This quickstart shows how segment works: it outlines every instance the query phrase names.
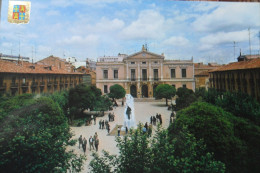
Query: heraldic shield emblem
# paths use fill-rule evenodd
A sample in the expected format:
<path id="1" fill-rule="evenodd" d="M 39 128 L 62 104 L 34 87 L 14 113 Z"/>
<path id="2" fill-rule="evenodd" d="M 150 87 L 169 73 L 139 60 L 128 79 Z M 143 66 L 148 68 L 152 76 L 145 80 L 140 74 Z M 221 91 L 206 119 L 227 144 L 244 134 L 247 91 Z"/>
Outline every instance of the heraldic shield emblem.
<path id="1" fill-rule="evenodd" d="M 8 22 L 13 23 L 20 24 L 24 24 L 29 23 L 30 14 L 31 2 L 27 1 L 9 1 L 8 18 Z"/>

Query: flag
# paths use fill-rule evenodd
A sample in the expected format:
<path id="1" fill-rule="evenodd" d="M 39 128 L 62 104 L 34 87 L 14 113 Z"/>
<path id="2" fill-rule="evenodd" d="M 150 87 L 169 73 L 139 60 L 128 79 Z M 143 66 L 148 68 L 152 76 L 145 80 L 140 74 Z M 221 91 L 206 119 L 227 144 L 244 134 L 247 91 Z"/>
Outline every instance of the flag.
<path id="1" fill-rule="evenodd" d="M 29 23 L 30 15 L 31 2 L 29 1 L 9 1 L 8 17 L 8 21 L 9 23 L 24 24 Z"/>

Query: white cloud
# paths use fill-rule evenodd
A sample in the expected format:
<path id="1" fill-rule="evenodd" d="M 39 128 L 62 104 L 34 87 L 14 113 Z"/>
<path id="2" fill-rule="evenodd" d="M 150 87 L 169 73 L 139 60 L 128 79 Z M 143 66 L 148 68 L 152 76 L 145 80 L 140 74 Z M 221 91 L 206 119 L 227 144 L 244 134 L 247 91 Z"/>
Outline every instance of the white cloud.
<path id="1" fill-rule="evenodd" d="M 231 31 L 244 29 L 250 27 L 248 26 L 254 27 L 258 27 L 260 26 L 260 22 L 256 21 L 260 21 L 259 6 L 249 3 L 222 3 L 221 5 L 212 12 L 208 14 L 208 13 L 202 15 L 195 20 L 192 25 L 197 31 L 214 32 L 221 30 L 224 30 Z"/>
<path id="2" fill-rule="evenodd" d="M 176 37 L 172 36 L 174 37 L 170 37 L 170 38 L 165 40 L 164 42 L 163 40 L 163 45 L 168 46 L 186 46 L 189 42 L 189 40 L 181 36 Z"/>
<path id="3" fill-rule="evenodd" d="M 63 44 L 72 45 L 76 46 L 79 45 L 83 46 L 92 45 L 96 45 L 98 43 L 99 39 L 100 38 L 96 35 L 89 35 L 85 37 L 79 36 L 80 35 L 75 35 L 69 38 L 65 38 L 64 40 L 60 41 L 58 41 L 58 43 Z"/>
<path id="4" fill-rule="evenodd" d="M 159 39 L 165 36 L 165 33 L 167 26 L 165 18 L 159 12 L 151 10 L 143 10 L 145 11 L 141 11 L 137 20 L 132 22 L 130 25 L 123 29 L 123 30 L 120 34 L 121 38 L 124 39 Z"/>

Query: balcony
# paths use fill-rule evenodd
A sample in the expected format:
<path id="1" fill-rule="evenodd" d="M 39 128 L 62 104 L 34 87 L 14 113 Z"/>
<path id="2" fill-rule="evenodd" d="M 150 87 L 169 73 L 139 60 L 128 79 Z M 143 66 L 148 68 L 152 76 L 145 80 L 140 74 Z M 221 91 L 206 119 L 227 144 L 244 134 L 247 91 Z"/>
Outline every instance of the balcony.
<path id="1" fill-rule="evenodd" d="M 38 86 L 38 82 L 32 82 L 31 85 L 31 87 L 37 87 Z"/>
<path id="2" fill-rule="evenodd" d="M 159 81 L 161 79 L 156 77 L 152 79 L 155 81 Z"/>
<path id="3" fill-rule="evenodd" d="M 45 84 L 45 82 L 43 80 L 41 83 L 40 81 L 40 86 L 44 86 Z"/>
<path id="4" fill-rule="evenodd" d="M 147 77 L 143 77 L 142 79 L 141 77 L 141 81 L 147 81 L 149 79 Z"/>
<path id="5" fill-rule="evenodd" d="M 23 83 L 22 83 L 21 87 L 28 87 L 29 85 L 29 83 L 27 82 Z"/>
<path id="6" fill-rule="evenodd" d="M 0 85 L 0 89 L 5 89 L 6 87 L 6 83 L 1 83 Z"/>
<path id="7" fill-rule="evenodd" d="M 11 88 L 18 88 L 18 83 L 11 83 Z"/>
<path id="8" fill-rule="evenodd" d="M 129 79 L 132 81 L 136 81 L 136 79 L 134 78 Z"/>

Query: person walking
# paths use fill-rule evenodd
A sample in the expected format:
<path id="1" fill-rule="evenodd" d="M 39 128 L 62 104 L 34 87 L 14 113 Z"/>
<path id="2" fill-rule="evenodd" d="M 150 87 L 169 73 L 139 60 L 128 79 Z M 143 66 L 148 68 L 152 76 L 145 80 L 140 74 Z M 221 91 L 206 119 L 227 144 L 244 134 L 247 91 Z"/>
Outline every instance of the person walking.
<path id="1" fill-rule="evenodd" d="M 105 123 L 103 119 L 102 124 L 102 129 L 104 129 L 104 127 Z"/>
<path id="2" fill-rule="evenodd" d="M 79 142 L 79 148 L 80 150 L 80 145 L 82 145 L 83 141 L 82 136 L 81 134 L 78 140 Z"/>
<path id="3" fill-rule="evenodd" d="M 96 116 L 94 116 L 94 125 L 96 125 Z"/>
<path id="4" fill-rule="evenodd" d="M 109 135 L 110 132 L 110 126 L 109 123 L 107 129 Z"/>
<path id="5" fill-rule="evenodd" d="M 120 130 L 119 125 L 117 131 L 118 129 L 118 136 L 120 136 Z"/>
<path id="6" fill-rule="evenodd" d="M 127 135 L 128 133 L 128 127 L 126 125 L 125 131 Z"/>
<path id="7" fill-rule="evenodd" d="M 95 145 L 96 151 L 98 151 L 99 139 L 97 137 L 95 140 Z"/>
<path id="8" fill-rule="evenodd" d="M 94 141 L 97 137 L 98 139 L 98 135 L 96 131 L 94 135 Z"/>
<path id="9" fill-rule="evenodd" d="M 102 121 L 100 118 L 99 123 L 99 129 L 101 129 Z"/>
<path id="10" fill-rule="evenodd" d="M 86 151 L 87 141 L 85 138 L 85 136 L 83 140 L 82 147 L 85 155 Z"/>
<path id="11" fill-rule="evenodd" d="M 93 144 L 94 140 L 91 135 L 89 139 L 90 150 L 91 152 L 91 146 L 94 150 L 94 145 Z"/>

